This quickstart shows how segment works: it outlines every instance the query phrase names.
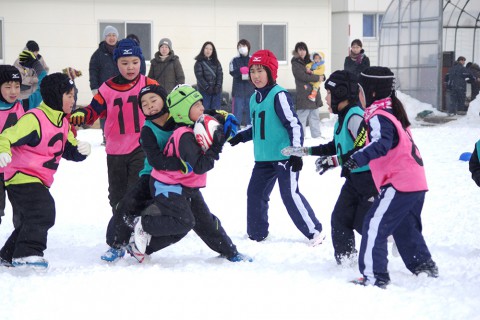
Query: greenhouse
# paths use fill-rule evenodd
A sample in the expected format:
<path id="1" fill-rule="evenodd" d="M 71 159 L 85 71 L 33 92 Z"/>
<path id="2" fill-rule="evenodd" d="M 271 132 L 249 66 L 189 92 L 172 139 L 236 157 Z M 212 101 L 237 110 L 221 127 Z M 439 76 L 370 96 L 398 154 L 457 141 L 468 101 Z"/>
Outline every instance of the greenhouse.
<path id="1" fill-rule="evenodd" d="M 429 103 L 439 110 L 446 110 L 446 99 L 445 75 L 459 55 L 465 57 L 467 62 L 480 63 L 480 0 L 393 0 L 386 12 L 382 24 L 380 36 L 379 57 L 380 65 L 389 66 L 397 76 L 397 89 L 423 102 Z M 467 103 L 469 100 L 468 94 L 471 90 L 467 91 Z"/>

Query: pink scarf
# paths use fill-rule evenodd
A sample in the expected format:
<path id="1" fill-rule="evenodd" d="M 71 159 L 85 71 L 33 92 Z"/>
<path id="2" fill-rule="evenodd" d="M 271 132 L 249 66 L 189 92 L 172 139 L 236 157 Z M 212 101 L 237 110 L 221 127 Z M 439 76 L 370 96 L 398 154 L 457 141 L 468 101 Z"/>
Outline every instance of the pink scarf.
<path id="1" fill-rule="evenodd" d="M 392 101 L 390 97 L 388 97 L 383 99 L 374 101 L 365 111 L 364 116 L 365 121 L 369 121 L 370 119 L 373 115 L 376 110 L 381 109 L 379 110 L 384 110 L 388 108 L 391 108 L 392 104 Z"/>

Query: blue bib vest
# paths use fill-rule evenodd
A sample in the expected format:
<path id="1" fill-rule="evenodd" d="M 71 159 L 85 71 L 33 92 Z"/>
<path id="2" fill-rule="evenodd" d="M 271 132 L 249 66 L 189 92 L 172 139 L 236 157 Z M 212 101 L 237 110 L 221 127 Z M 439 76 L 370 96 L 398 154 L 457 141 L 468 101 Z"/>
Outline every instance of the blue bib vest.
<path id="1" fill-rule="evenodd" d="M 250 99 L 250 114 L 252 121 L 252 135 L 254 147 L 254 153 L 255 161 L 280 161 L 288 159 L 290 158 L 281 154 L 283 148 L 291 145 L 290 139 L 287 131 L 276 114 L 274 106 L 274 101 L 275 97 L 278 93 L 286 90 L 278 85 L 275 85 L 270 91 L 263 101 L 259 103 L 256 100 L 256 94 L 253 94 Z"/>
<path id="2" fill-rule="evenodd" d="M 340 164 L 342 164 L 342 157 L 350 151 L 354 149 L 354 140 L 351 135 L 348 129 L 348 123 L 350 119 L 353 115 L 358 115 L 363 118 L 364 113 L 363 109 L 358 106 L 354 106 L 349 110 L 345 116 L 342 127 L 338 131 L 339 124 L 338 120 L 335 124 L 334 131 L 334 138 L 336 145 L 337 157 Z M 351 171 L 353 173 L 367 171 L 371 169 L 366 165 L 355 169 Z"/>
<path id="3" fill-rule="evenodd" d="M 173 131 L 165 131 L 160 129 L 154 124 L 153 124 L 151 120 L 146 120 L 144 124 L 144 126 L 146 126 L 150 128 L 154 134 L 156 138 L 157 143 L 161 150 L 163 150 L 168 141 L 168 140 L 172 134 Z M 146 175 L 150 175 L 153 168 L 152 167 L 149 163 L 146 157 L 144 163 L 144 168 L 139 172 L 139 176 Z"/>

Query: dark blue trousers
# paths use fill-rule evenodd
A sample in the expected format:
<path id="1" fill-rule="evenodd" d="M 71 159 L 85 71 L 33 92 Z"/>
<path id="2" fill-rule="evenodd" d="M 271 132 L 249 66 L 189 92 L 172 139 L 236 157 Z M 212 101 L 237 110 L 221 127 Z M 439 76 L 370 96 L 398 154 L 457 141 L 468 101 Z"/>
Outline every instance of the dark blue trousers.
<path id="1" fill-rule="evenodd" d="M 291 171 L 290 164 L 286 161 L 274 162 L 255 162 L 247 192 L 247 232 L 250 239 L 260 241 L 267 237 L 269 224 L 268 221 L 268 212 L 270 195 L 276 181 L 278 182 L 282 200 L 291 218 L 295 225 L 308 239 L 312 239 L 315 234 L 322 231 L 322 225 L 317 219 L 313 210 L 307 201 L 299 191 L 298 183 L 299 173 Z"/>
<path id="2" fill-rule="evenodd" d="M 419 265 L 431 259 L 431 255 L 425 242 L 422 232 L 421 213 L 425 196 L 425 191 L 415 192 L 400 192 L 396 190 L 391 186 L 381 187 L 379 198 L 376 198 L 371 208 L 365 217 L 362 234 L 362 238 L 359 257 L 359 268 L 361 273 L 368 278 L 372 279 L 377 278 L 388 277 L 387 239 L 392 234 L 399 252 L 407 268 L 412 271 Z"/>

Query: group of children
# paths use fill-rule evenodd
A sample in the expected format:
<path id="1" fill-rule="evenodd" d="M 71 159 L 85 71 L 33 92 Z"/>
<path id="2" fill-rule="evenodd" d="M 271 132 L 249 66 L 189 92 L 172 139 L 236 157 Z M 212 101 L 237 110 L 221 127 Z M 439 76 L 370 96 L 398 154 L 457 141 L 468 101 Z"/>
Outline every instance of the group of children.
<path id="1" fill-rule="evenodd" d="M 299 171 L 303 168 L 302 156 L 312 155 L 320 156 L 315 163 L 320 174 L 340 164 L 345 182 L 332 214 L 332 235 L 336 262 L 341 264 L 356 258 L 354 229 L 363 235 L 358 258 L 362 279 L 354 282 L 365 285 L 370 284 L 385 288 L 390 281 L 387 266 L 387 238 L 392 235 L 402 258 L 411 273 L 438 277 L 438 271 L 421 233 L 421 211 L 427 186 L 421 157 L 412 139 L 405 110 L 393 91 L 394 75 L 388 68 L 372 67 L 364 71 L 359 78 L 347 71 L 335 71 L 325 83 L 327 104 L 338 117 L 332 142 L 314 147 L 303 147 L 304 132 L 293 106 L 290 94 L 276 82 L 279 62 L 270 50 L 260 50 L 253 54 L 248 63 L 249 77 L 256 90 L 250 100 L 251 125 L 236 134 L 236 123 L 233 115 L 224 112 L 204 110 L 201 94 L 189 85 L 178 85 L 169 94 L 156 81 L 140 74 L 142 51 L 135 42 L 124 38 L 113 52 L 120 74 L 102 84 L 89 106 L 77 110 L 69 116 L 73 125 L 92 124 L 97 118 L 106 117 L 105 131 L 110 204 L 113 214 L 107 228 L 107 244 L 111 247 L 100 258 L 111 263 L 121 258 L 127 253 L 142 263 L 149 255 L 179 241 L 193 229 L 209 247 L 230 261 L 253 261 L 250 257 L 239 252 L 215 215 L 211 213 L 200 191 L 206 184 L 206 175 L 214 166 L 226 141 L 232 145 L 253 140 L 255 162 L 247 192 L 247 234 L 252 241 L 264 241 L 268 235 L 268 201 L 274 185 L 278 180 L 282 200 L 294 224 L 314 246 L 321 244 L 326 235 L 313 210 L 298 188 Z M 58 73 L 47 76 L 39 69 L 42 104 L 23 115 L 22 102 L 17 99 L 21 79 L 8 66 L 0 69 L 0 120 L 5 123 L 0 138 L 0 167 L 4 168 L 4 181 L 12 206 L 15 229 L 0 252 L 1 264 L 9 266 L 28 266 L 46 270 L 49 262 L 42 256 L 46 246 L 48 229 L 54 225 L 55 205 L 49 191 L 60 157 L 75 161 L 83 161 L 90 152 L 90 145 L 75 140 L 66 117 L 72 111 L 74 83 L 65 75 Z M 211 147 L 204 152 L 193 135 L 193 124 L 205 112 L 210 112 L 222 124 L 215 130 Z M 33 56 L 28 56 L 26 63 L 39 68 Z"/>

